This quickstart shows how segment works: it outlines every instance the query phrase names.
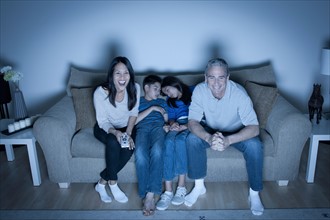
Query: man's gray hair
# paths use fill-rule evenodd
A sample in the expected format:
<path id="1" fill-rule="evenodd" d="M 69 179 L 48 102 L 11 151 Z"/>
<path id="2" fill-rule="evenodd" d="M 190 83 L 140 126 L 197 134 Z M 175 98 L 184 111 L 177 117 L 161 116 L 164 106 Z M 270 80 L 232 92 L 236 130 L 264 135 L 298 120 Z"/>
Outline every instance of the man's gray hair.
<path id="1" fill-rule="evenodd" d="M 220 58 L 216 58 L 209 60 L 206 66 L 205 73 L 206 76 L 209 69 L 210 68 L 214 66 L 216 66 L 223 67 L 228 77 L 229 73 L 229 68 L 227 63 L 224 59 Z"/>

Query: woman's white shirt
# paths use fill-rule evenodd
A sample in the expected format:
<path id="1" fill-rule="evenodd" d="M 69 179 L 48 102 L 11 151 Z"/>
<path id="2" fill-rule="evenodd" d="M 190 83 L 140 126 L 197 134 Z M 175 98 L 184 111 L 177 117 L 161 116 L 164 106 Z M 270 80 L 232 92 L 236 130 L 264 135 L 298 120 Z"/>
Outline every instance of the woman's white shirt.
<path id="1" fill-rule="evenodd" d="M 102 128 L 107 134 L 110 128 L 122 128 L 127 126 L 128 122 L 130 116 L 138 117 L 138 111 L 140 99 L 140 88 L 139 84 L 135 83 L 135 85 L 137 92 L 137 100 L 136 104 L 132 110 L 128 110 L 128 95 L 126 89 L 125 92 L 124 99 L 120 102 L 115 101 L 116 107 L 112 105 L 109 101 L 108 96 L 108 92 L 102 88 L 102 86 L 97 87 L 94 93 L 93 98 L 94 106 L 96 114 L 96 120 L 100 128 Z"/>

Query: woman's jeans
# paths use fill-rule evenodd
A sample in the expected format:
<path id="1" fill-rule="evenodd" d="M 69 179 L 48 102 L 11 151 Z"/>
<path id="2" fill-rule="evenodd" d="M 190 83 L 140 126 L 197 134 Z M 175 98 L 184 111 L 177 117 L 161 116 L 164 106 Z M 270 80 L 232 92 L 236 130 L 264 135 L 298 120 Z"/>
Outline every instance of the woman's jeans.
<path id="1" fill-rule="evenodd" d="M 164 172 L 163 176 L 166 181 L 172 181 L 175 176 L 185 174 L 187 173 L 187 157 L 186 142 L 186 138 L 188 134 L 188 129 L 185 130 L 180 132 L 176 131 L 169 131 L 166 136 L 165 138 L 164 159 Z"/>
<path id="2" fill-rule="evenodd" d="M 140 197 L 144 198 L 149 191 L 158 195 L 161 193 L 162 189 L 163 158 L 163 153 L 165 132 L 162 126 L 153 127 L 151 123 L 150 126 L 146 126 L 141 128 L 138 128 L 136 132 L 135 145 L 135 160 L 136 170 L 138 181 L 138 192 Z"/>
<path id="3" fill-rule="evenodd" d="M 128 148 L 122 148 L 115 135 L 106 133 L 104 130 L 99 127 L 97 123 L 96 123 L 94 127 L 94 136 L 100 141 L 105 144 L 106 147 L 105 152 L 106 168 L 100 173 L 101 178 L 107 181 L 112 180 L 118 180 L 117 173 L 124 167 L 131 157 L 133 153 L 133 150 L 129 150 Z M 126 129 L 127 128 L 123 128 L 121 129 L 117 129 L 125 133 Z"/>
<path id="4" fill-rule="evenodd" d="M 232 145 L 231 145 L 243 153 L 244 158 L 246 162 L 246 165 L 250 187 L 255 191 L 261 191 L 263 188 L 262 178 L 263 160 L 263 145 L 259 137 L 255 137 Z M 192 133 L 189 133 L 186 140 L 187 147 L 188 163 L 188 177 L 191 179 L 198 179 L 205 178 L 207 170 L 207 158 L 206 149 L 211 147 L 209 144 Z M 221 164 L 218 165 L 221 166 Z"/>

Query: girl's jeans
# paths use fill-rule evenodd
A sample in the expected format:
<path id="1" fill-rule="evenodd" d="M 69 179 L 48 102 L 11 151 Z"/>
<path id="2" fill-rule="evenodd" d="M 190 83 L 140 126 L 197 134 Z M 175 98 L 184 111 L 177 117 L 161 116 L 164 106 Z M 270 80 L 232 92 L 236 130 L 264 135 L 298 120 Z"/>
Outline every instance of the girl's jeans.
<path id="1" fill-rule="evenodd" d="M 166 181 L 171 181 L 175 176 L 188 173 L 187 172 L 187 157 L 186 142 L 186 138 L 189 132 L 187 128 L 186 130 L 180 132 L 176 131 L 169 131 L 166 136 L 165 138 L 164 161 L 164 172 L 163 176 Z"/>

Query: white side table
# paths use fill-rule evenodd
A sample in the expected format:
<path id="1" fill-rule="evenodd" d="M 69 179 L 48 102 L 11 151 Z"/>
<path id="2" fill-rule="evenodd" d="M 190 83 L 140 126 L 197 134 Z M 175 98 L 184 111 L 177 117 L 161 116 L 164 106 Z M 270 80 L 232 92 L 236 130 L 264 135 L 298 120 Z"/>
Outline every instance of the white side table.
<path id="1" fill-rule="evenodd" d="M 318 149 L 319 141 L 325 141 L 330 140 L 330 120 L 327 120 L 323 118 L 321 119 L 319 124 L 316 124 L 316 120 L 315 115 L 314 117 L 312 125 L 312 131 L 310 135 L 310 142 L 308 160 L 306 175 L 306 179 L 307 183 L 313 183 L 314 181 L 315 172 Z"/>
<path id="2" fill-rule="evenodd" d="M 32 129 L 33 128 L 29 128 L 10 135 L 7 135 L 0 133 L 0 144 L 6 145 L 5 146 L 7 158 L 8 161 L 13 161 L 15 158 L 14 154 L 13 147 L 12 145 L 16 144 L 17 145 L 26 145 L 27 147 L 30 165 L 31 172 L 34 186 L 39 186 L 41 183 L 41 179 L 38 158 L 36 148 L 36 140 L 33 134 Z M 12 119 L 1 119 L 1 121 L 0 125 L 1 131 L 5 130 L 7 128 L 8 124 L 12 123 L 15 121 Z"/>

